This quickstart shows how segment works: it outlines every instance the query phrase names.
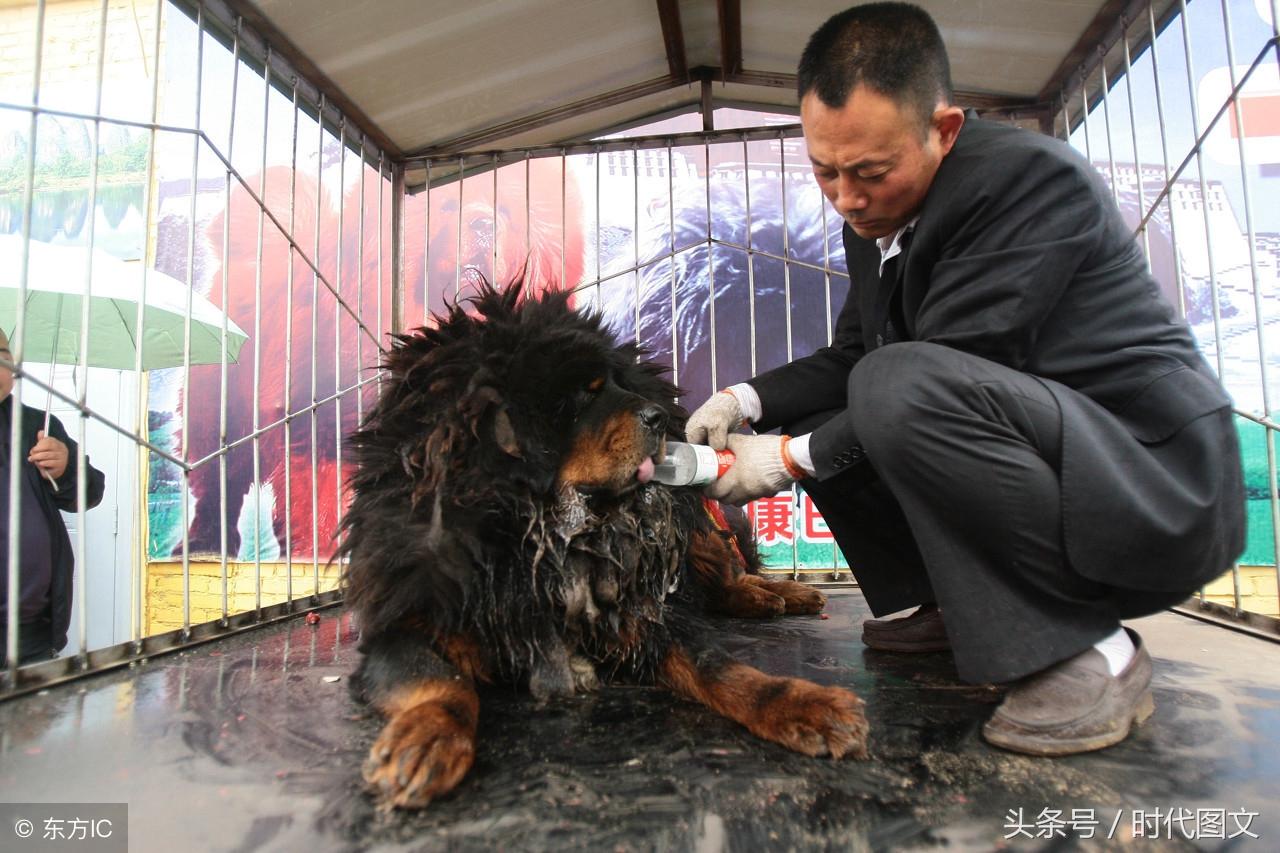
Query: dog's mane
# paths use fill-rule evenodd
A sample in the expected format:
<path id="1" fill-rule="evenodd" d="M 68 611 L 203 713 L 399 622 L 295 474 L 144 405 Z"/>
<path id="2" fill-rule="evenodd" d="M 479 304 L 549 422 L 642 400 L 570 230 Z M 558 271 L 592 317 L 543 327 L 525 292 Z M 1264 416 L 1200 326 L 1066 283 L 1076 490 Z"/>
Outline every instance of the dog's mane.
<path id="1" fill-rule="evenodd" d="M 633 660 L 612 663 L 644 665 L 645 643 L 618 644 L 619 633 L 641 638 L 652 632 L 625 620 L 662 621 L 660 604 L 678 578 L 689 532 L 702 522 L 698 493 L 648 485 L 609 501 L 556 492 L 557 475 L 569 438 L 555 422 L 562 389 L 524 386 L 572 367 L 575 359 L 604 361 L 624 388 L 668 409 L 673 437 L 683 429 L 684 412 L 674 403 L 679 392 L 636 344 L 614 345 L 597 315 L 573 311 L 566 291 L 525 300 L 519 280 L 500 290 L 482 282 L 473 298 L 452 304 L 429 325 L 393 337 L 379 398 L 350 442 L 358 468 L 349 481 L 355 498 L 344 519 L 345 593 L 364 633 L 376 633 L 412 622 L 440 634 L 466 631 L 500 654 L 496 663 L 507 674 L 520 674 L 562 634 L 565 605 L 598 583 L 614 584 L 622 607 L 600 620 L 600 649 L 627 648 Z M 592 648 L 592 636 L 581 636 L 582 648 Z"/>

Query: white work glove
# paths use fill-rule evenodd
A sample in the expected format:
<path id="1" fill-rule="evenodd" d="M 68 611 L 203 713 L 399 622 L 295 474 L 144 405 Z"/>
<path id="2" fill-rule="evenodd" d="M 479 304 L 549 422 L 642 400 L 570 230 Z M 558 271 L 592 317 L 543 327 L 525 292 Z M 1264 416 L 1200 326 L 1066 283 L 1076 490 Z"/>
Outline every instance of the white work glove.
<path id="1" fill-rule="evenodd" d="M 727 436 L 728 449 L 735 453 L 735 461 L 725 474 L 707 486 L 704 491 L 707 496 L 730 504 L 741 505 L 756 498 L 772 496 L 796 480 L 784 457 L 784 447 L 791 437 L 770 435 L 746 435 L 734 433 Z"/>
<path id="2" fill-rule="evenodd" d="M 728 391 L 719 391 L 713 395 L 691 415 L 686 424 L 685 434 L 688 442 L 694 444 L 707 444 L 717 451 L 725 449 L 728 435 L 739 428 L 743 422 L 743 414 L 739 403 L 735 395 Z"/>

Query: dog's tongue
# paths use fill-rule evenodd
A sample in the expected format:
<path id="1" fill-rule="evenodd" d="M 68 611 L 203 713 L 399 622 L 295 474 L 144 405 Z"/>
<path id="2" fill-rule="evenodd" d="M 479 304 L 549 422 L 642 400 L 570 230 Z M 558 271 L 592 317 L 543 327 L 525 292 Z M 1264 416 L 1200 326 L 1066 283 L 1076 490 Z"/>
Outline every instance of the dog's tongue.
<path id="1" fill-rule="evenodd" d="M 654 461 L 647 456 L 641 463 L 637 471 L 637 480 L 641 483 L 647 483 L 653 478 L 654 472 Z"/>

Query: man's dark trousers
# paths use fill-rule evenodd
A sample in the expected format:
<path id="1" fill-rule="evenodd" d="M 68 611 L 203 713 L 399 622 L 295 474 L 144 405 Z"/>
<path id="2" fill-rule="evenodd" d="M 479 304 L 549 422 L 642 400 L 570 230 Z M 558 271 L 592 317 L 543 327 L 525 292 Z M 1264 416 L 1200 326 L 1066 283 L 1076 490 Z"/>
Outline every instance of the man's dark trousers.
<path id="1" fill-rule="evenodd" d="M 860 360 L 850 375 L 848 409 L 822 413 L 783 430 L 802 435 L 832 417 L 849 417 L 877 478 L 837 476 L 821 482 L 807 478 L 801 484 L 820 508 L 874 613 L 880 615 L 935 601 L 943 611 L 960 676 L 970 682 L 1004 682 L 1023 677 L 1081 652 L 1117 628 L 1119 620 L 1155 612 L 1185 598 L 1189 594 L 1123 589 L 1084 578 L 1069 567 L 1063 542 L 1060 497 L 1062 412 L 1043 380 L 973 355 L 931 343 L 903 342 L 876 349 Z"/>

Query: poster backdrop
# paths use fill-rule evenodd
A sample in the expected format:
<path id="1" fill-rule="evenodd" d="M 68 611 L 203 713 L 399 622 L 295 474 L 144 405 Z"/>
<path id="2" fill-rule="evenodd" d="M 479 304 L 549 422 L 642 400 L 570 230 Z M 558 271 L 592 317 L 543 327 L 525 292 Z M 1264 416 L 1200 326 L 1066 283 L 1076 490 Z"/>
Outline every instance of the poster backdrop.
<path id="1" fill-rule="evenodd" d="M 236 361 L 151 371 L 146 378 L 149 438 L 195 466 L 189 477 L 153 454 L 148 480 L 148 552 L 155 560 L 175 557 L 183 549 L 184 517 L 191 553 L 200 557 L 328 559 L 343 506 L 344 440 L 375 392 L 376 347 L 391 326 L 391 184 L 376 162 L 307 114 L 183 14 L 164 14 L 163 23 L 134 15 L 123 31 L 128 44 L 151 43 L 153 26 L 163 26 L 158 127 L 200 129 L 190 133 L 72 117 L 94 111 L 97 94 L 104 116 L 151 120 L 147 63 L 108 63 L 103 91 L 95 92 L 90 65 L 69 67 L 49 53 L 41 99 L 36 148 L 28 152 L 29 112 L 0 109 L 0 234 L 22 232 L 29 152 L 35 155 L 30 238 L 53 245 L 88 245 L 189 282 L 250 336 Z M 406 198 L 403 312 L 410 327 L 465 293 L 478 275 L 501 284 L 522 272 L 530 289 L 574 288 L 577 307 L 601 312 L 619 339 L 637 339 L 671 369 L 692 408 L 712 392 L 824 345 L 848 289 L 836 220 L 818 196 L 801 140 L 778 139 L 528 159 L 495 169 L 472 163 L 459 181 L 441 163 L 430 190 Z M 1148 223 L 1144 245 L 1161 288 L 1180 306 L 1239 409 L 1260 414 L 1280 395 L 1280 348 L 1271 341 L 1280 316 L 1274 273 L 1280 266 L 1280 207 L 1270 203 L 1280 172 L 1275 116 L 1280 83 L 1274 64 L 1263 64 L 1240 91 L 1244 126 L 1231 114 L 1208 134 L 1201 157 L 1176 180 Z M 1109 112 L 1075 128 L 1070 142 L 1094 162 L 1132 226 L 1164 186 L 1162 139 L 1174 153 L 1190 150 L 1198 128 L 1189 98 L 1156 98 L 1148 50 L 1123 81 L 1133 97 L 1111 97 Z M 829 533 L 807 499 L 786 494 L 754 503 L 751 514 L 770 563 L 819 567 L 841 564 Z M 1221 5 L 1193 3 L 1185 10 L 1194 39 L 1195 90 L 1203 129 L 1232 86 Z M 1269 564 L 1275 560 L 1266 428 L 1240 418 L 1250 521 L 1245 564 Z M 1236 44 L 1265 44 L 1273 33 L 1269 0 L 1230 0 Z M 795 118 L 720 108 L 717 129 L 791 123 Z M 1184 74 L 1180 25 L 1158 34 L 1170 77 Z M 30 94 L 29 74 L 0 74 L 1 100 L 22 103 Z M 701 119 L 687 115 L 629 131 L 641 135 L 699 130 Z M 50 14 L 50 31 L 78 26 L 74 17 Z M 1271 386 L 1264 389 L 1260 365 L 1265 359 Z"/>
<path id="2" fill-rule="evenodd" d="M 498 168 L 476 168 L 406 199 L 404 323 L 411 328 L 466 294 L 480 278 L 503 283 L 521 274 L 530 290 L 574 288 L 577 308 L 599 312 L 619 340 L 637 339 L 673 373 L 691 409 L 713 392 L 825 345 L 848 289 L 838 225 L 813 182 L 800 138 L 530 159 Z M 270 224 L 263 231 L 262 265 L 257 265 L 258 207 L 245 187 L 207 178 L 197 185 L 193 241 L 189 184 L 162 185 L 157 267 L 184 278 L 191 258 L 199 292 L 227 308 L 230 318 L 252 335 L 225 376 L 226 416 L 219 416 L 224 384 L 221 364 L 192 367 L 189 394 L 183 394 L 181 371 L 157 371 L 151 378 L 151 440 L 180 453 L 183 418 L 187 422 L 187 458 L 200 461 L 185 492 L 175 466 L 153 462 L 150 489 L 150 546 L 153 559 L 182 553 L 181 500 L 186 497 L 192 555 L 217 556 L 225 548 L 232 559 L 329 559 L 344 499 L 343 442 L 377 387 L 348 392 L 376 364 L 375 344 L 390 327 L 389 184 L 328 136 L 295 175 L 287 166 L 270 167 L 262 179 L 265 199 L 282 223 L 291 209 L 295 248 Z M 755 502 L 749 508 L 767 564 L 817 569 L 846 566 L 813 502 L 799 490 Z M 1194 244 L 1180 245 L 1186 313 L 1213 358 L 1207 275 L 1198 277 Z M 1149 229 L 1154 271 L 1172 298 L 1178 293 L 1168 215 L 1161 214 Z M 1219 270 L 1220 317 L 1230 321 L 1250 310 L 1248 289 L 1232 287 L 1239 265 Z M 1268 525 L 1253 525 L 1247 561 L 1268 562 Z M 1211 206 L 1224 234 L 1242 231 L 1225 204 Z M 1131 185 L 1116 187 L 1121 208 L 1133 219 L 1136 194 Z M 261 431 L 256 462 L 249 435 L 283 419 L 292 412 L 288 441 L 281 426 Z M 745 123 L 790 122 L 788 117 L 729 114 Z M 1173 219 L 1201 215 L 1201 203 L 1176 207 Z M 1247 359 L 1232 351 L 1224 359 L 1228 374 Z M 1233 391 L 1239 398 L 1257 385 L 1240 381 Z M 1246 450 L 1257 443 L 1241 421 Z M 644 133 L 684 129 L 666 122 Z M 1228 343 L 1248 344 L 1253 335 L 1234 335 Z M 234 448 L 218 457 L 223 439 Z"/>
<path id="3" fill-rule="evenodd" d="M 207 40 L 200 127 L 246 180 L 230 182 L 215 151 L 192 154 L 188 135 L 161 136 L 157 144 L 158 186 L 157 268 L 188 281 L 251 335 L 236 364 L 193 366 L 189 384 L 178 370 L 152 372 L 149 397 L 151 440 L 196 464 L 186 485 L 174 466 L 153 460 L 150 480 L 149 547 L 153 559 L 181 554 L 184 504 L 192 554 L 326 560 L 333 550 L 343 503 L 343 442 L 377 388 L 367 381 L 391 319 L 390 183 L 343 141 L 292 110 L 283 95 L 242 87 L 236 100 L 224 91 L 231 60 Z M 479 276 L 501 284 L 522 273 L 530 290 L 572 288 L 578 308 L 599 311 L 619 339 L 640 340 L 655 358 L 669 366 L 691 409 L 713 392 L 825 345 L 848 289 L 837 219 L 826 207 L 812 179 L 802 139 L 774 139 L 530 158 L 502 166 L 469 162 L 461 179 L 440 163 L 428 189 L 405 199 L 403 317 L 411 328 L 468 291 Z M 1269 207 L 1255 203 L 1255 243 L 1240 218 L 1238 164 L 1218 164 L 1209 156 L 1203 191 L 1198 176 L 1181 177 L 1148 225 L 1146 242 L 1161 288 L 1180 305 L 1240 408 L 1261 410 L 1259 326 L 1274 325 L 1274 298 L 1264 296 L 1257 310 L 1249 256 L 1256 252 L 1263 270 L 1278 251 Z M 751 510 L 769 563 L 826 569 L 843 564 L 820 517 L 802 496 L 787 494 L 756 503 Z M 1101 143 L 1094 122 L 1071 139 L 1102 171 L 1131 223 L 1164 178 L 1150 151 L 1139 168 Z M 1251 522 L 1246 563 L 1270 563 L 1274 557 L 1264 430 L 1241 419 Z M 196 81 L 181 62 L 169 62 L 164 103 L 181 112 Z M 792 123 L 795 118 L 721 109 L 716 114 L 717 128 Z M 698 119 L 686 116 L 631 131 L 638 136 L 697 129 Z M 177 15 L 166 37 L 180 47 L 185 23 Z M 1271 377 L 1280 377 L 1280 349 L 1268 348 Z M 264 225 L 254 195 L 262 195 L 275 220 Z M 166 121 L 191 124 L 195 116 L 174 113 Z"/>
<path id="4" fill-rule="evenodd" d="M 150 381 L 151 440 L 197 463 L 185 489 L 178 468 L 160 460 L 151 465 L 149 539 L 153 559 L 182 554 L 182 501 L 186 499 L 190 553 L 244 560 L 329 557 L 343 506 L 343 437 L 354 428 L 375 389 L 376 340 L 384 341 L 391 321 L 389 184 L 337 140 L 316 130 L 315 151 L 303 151 L 298 166 L 274 165 L 229 184 L 215 171 L 192 184 L 176 179 L 161 183 L 157 268 L 181 278 L 192 277 L 199 291 L 251 335 L 235 362 L 192 366 L 188 384 L 181 369 L 154 372 Z M 530 159 L 499 168 L 476 168 L 406 199 L 404 322 L 413 328 L 474 287 L 479 278 L 504 283 L 522 274 L 529 290 L 573 288 L 578 309 L 598 311 L 619 340 L 638 339 L 655 359 L 670 366 L 690 408 L 714 391 L 825 344 L 848 287 L 839 246 L 839 222 L 825 211 L 800 140 L 779 140 Z M 812 504 L 786 494 L 753 507 L 769 561 L 835 566 L 838 556 Z M 258 216 L 257 187 L 278 224 Z M 754 115 L 751 124 L 793 119 Z"/>

